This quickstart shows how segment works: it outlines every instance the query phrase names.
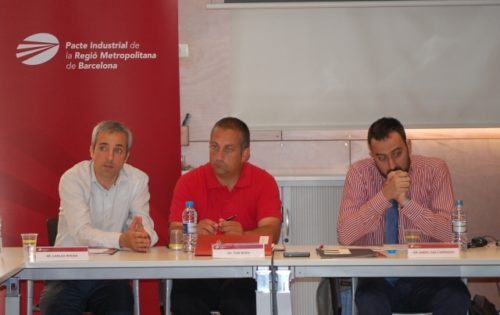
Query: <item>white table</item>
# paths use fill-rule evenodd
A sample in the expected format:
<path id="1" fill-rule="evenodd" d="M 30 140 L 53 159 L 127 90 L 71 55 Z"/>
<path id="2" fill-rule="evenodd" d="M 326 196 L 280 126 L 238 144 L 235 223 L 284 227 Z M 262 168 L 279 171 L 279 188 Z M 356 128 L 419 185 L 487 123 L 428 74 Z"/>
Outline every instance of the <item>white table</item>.
<path id="1" fill-rule="evenodd" d="M 21 249 L 15 248 L 10 248 L 6 247 L 8 248 L 3 248 L 1 257 L 0 258 L 0 284 L 6 287 L 5 314 L 19 313 L 19 304 L 18 300 L 19 286 L 19 282 L 14 276 L 18 273 L 24 268 L 24 264 L 23 257 Z"/>
<path id="2" fill-rule="evenodd" d="M 281 253 L 276 256 L 275 266 L 290 268 L 292 276 L 296 278 L 313 277 L 406 277 L 414 276 L 433 277 L 500 277 L 500 248 L 493 245 L 482 248 L 473 248 L 461 253 L 461 258 L 421 258 L 407 259 L 405 246 L 398 246 L 397 254 L 379 258 L 350 258 L 322 259 L 316 253 L 314 247 L 287 246 L 287 250 L 311 251 L 311 257 L 307 259 L 301 258 L 284 258 Z M 384 249 L 380 247 L 376 249 Z"/>
<path id="3" fill-rule="evenodd" d="M 7 281 L 14 275 L 23 269 L 24 265 L 22 253 L 18 256 L 19 249 L 15 248 L 11 248 L 7 247 L 8 248 L 3 248 L 2 254 L 0 256 L 0 283 L 4 284 Z"/>
<path id="4" fill-rule="evenodd" d="M 214 259 L 210 257 L 197 257 L 181 252 L 170 251 L 162 247 L 156 247 L 147 254 L 123 251 L 110 256 L 91 256 L 90 261 L 22 263 L 22 248 L 5 249 L 4 257 L 8 257 L 2 270 L 2 281 L 37 280 L 102 279 L 169 279 L 192 278 L 255 278 L 257 268 L 264 269 L 271 267 L 271 258 L 266 258 L 241 260 L 237 259 Z M 274 264 L 277 268 L 289 270 L 291 274 L 290 280 L 296 278 L 319 277 L 384 277 L 388 276 L 461 277 L 500 277 L 500 248 L 493 246 L 467 250 L 460 258 L 450 259 L 408 259 L 402 247 L 396 255 L 389 255 L 384 258 L 353 258 L 323 259 L 317 256 L 313 246 L 301 247 L 288 246 L 288 250 L 310 250 L 311 258 L 285 258 L 278 252 L 275 256 Z M 278 293 L 278 309 L 279 315 L 291 314 L 290 292 Z M 257 308 L 259 314 L 270 314 L 270 295 L 257 293 Z M 5 304 L 13 304 L 17 301 L 17 309 L 11 308 L 6 314 L 19 314 L 19 295 L 10 297 L 10 302 Z"/>
<path id="5" fill-rule="evenodd" d="M 260 258 L 240 260 L 236 259 L 214 259 L 210 257 L 199 257 L 179 251 L 172 251 L 162 247 L 154 247 L 147 253 L 140 253 L 129 251 L 120 251 L 112 255 L 91 255 L 89 261 L 61 261 L 26 263 L 22 264 L 14 279 L 21 280 L 67 280 L 100 279 L 178 279 L 201 278 L 254 278 L 257 267 L 269 268 L 271 258 Z M 12 255 L 18 255 L 22 258 L 22 252 L 21 248 L 12 249 Z M 262 302 L 257 301 L 257 303 L 269 304 L 264 297 Z M 269 312 L 261 311 L 260 314 L 268 314 Z M 19 294 L 16 299 L 19 306 Z M 19 314 L 13 312 L 8 314 Z"/>
<path id="6" fill-rule="evenodd" d="M 293 278 L 322 277 L 415 277 L 458 277 L 463 278 L 486 277 L 500 277 L 500 248 L 493 244 L 483 248 L 474 248 L 461 253 L 461 258 L 429 258 L 407 259 L 406 246 L 397 246 L 397 253 L 393 255 L 386 255 L 386 257 L 368 258 L 321 258 L 317 255 L 314 246 L 287 246 L 287 250 L 294 251 L 310 251 L 310 258 L 286 258 L 280 253 L 275 256 L 274 265 L 279 268 L 290 270 L 293 291 Z M 278 311 L 285 310 L 287 315 L 290 307 L 285 297 L 278 301 Z M 384 248 L 379 247 L 373 249 L 384 250 Z M 283 305 L 280 301 L 285 301 Z"/>

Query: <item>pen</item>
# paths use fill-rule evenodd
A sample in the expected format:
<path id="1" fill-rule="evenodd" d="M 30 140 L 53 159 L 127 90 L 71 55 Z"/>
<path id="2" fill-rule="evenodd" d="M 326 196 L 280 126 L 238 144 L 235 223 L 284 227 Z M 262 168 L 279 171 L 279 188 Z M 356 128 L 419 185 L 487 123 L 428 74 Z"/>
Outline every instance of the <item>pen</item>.
<path id="1" fill-rule="evenodd" d="M 235 219 L 237 215 L 235 214 L 233 215 L 232 215 L 224 219 L 221 220 L 226 221 L 230 221 L 234 219 L 234 217 Z M 218 230 L 220 233 L 221 229 L 220 224 L 219 223 Z"/>
<path id="2" fill-rule="evenodd" d="M 224 219 L 224 221 L 230 221 L 236 218 L 238 216 L 235 214 L 233 215 L 232 215 Z"/>

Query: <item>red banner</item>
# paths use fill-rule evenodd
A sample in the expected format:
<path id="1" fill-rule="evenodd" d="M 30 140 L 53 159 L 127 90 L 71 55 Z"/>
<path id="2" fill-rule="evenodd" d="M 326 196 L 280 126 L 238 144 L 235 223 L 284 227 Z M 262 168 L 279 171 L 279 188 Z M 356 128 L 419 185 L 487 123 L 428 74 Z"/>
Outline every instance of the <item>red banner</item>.
<path id="1" fill-rule="evenodd" d="M 2 217 L 4 246 L 20 246 L 20 232 L 38 232 L 40 245 L 47 245 L 45 222 L 47 218 L 57 215 L 59 204 L 57 189 L 59 179 L 63 172 L 79 161 L 89 158 L 90 137 L 93 126 L 102 119 L 114 119 L 122 121 L 132 129 L 134 142 L 129 163 L 145 171 L 150 177 L 150 186 L 152 215 L 163 245 L 166 240 L 168 211 L 172 190 L 180 173 L 178 42 L 177 0 L 148 1 L 110 0 L 70 1 L 0 0 L 0 142 L 0 213 Z"/>

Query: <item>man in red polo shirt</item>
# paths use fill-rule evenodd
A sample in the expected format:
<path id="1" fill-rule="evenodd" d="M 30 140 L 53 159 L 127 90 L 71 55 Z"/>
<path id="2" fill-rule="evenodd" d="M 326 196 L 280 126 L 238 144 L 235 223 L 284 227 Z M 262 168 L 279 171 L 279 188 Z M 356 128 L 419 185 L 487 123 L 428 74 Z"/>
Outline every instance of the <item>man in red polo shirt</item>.
<path id="1" fill-rule="evenodd" d="M 273 235 L 274 242 L 278 242 L 281 223 L 281 204 L 277 185 L 273 177 L 265 171 L 249 163 L 250 151 L 250 134 L 247 125 L 237 118 L 227 117 L 217 121 L 211 132 L 209 148 L 210 161 L 182 176 L 177 183 L 174 192 L 169 216 L 170 229 L 182 229 L 181 214 L 188 200 L 194 201 L 194 205 L 198 212 L 198 234 L 246 234 Z M 171 297 L 173 313 L 177 315 L 209 314 L 211 310 L 218 310 L 223 314 L 256 314 L 255 295 L 256 285 L 254 279 L 197 279 L 195 280 L 174 280 Z M 230 217 L 235 219 L 226 221 Z"/>

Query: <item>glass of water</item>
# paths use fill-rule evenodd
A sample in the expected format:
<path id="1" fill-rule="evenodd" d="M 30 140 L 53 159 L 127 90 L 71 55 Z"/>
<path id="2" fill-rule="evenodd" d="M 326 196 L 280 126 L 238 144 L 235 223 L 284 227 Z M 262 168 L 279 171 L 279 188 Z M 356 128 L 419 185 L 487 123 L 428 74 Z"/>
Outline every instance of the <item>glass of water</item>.
<path id="1" fill-rule="evenodd" d="M 25 261 L 32 262 L 36 261 L 35 260 L 36 248 L 37 242 L 37 238 L 38 234 L 36 233 L 21 233 L 23 249 L 24 257 Z"/>

